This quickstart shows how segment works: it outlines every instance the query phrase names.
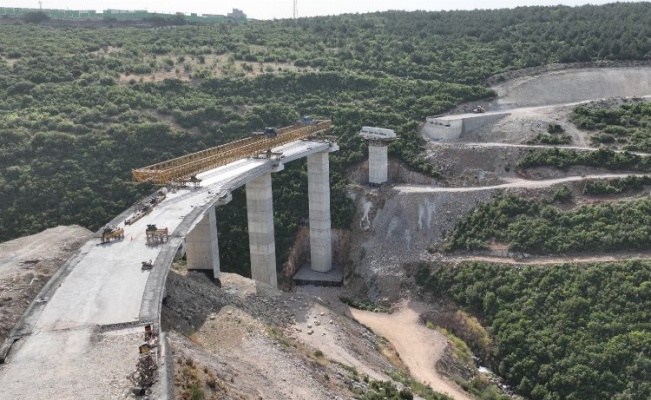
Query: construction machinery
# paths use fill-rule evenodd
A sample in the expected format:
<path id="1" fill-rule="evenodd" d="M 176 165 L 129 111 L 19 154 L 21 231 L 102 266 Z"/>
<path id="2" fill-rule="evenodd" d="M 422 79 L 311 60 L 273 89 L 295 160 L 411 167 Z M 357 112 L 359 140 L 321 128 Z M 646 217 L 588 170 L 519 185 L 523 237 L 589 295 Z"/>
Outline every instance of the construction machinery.
<path id="1" fill-rule="evenodd" d="M 313 119 L 309 116 L 305 115 L 307 116 L 302 116 L 300 120 L 296 121 L 298 125 L 309 126 L 313 125 L 319 121 Z"/>
<path id="2" fill-rule="evenodd" d="M 328 120 L 315 121 L 312 125 L 295 124 L 289 127 L 279 128 L 274 128 L 275 134 L 266 131 L 259 135 L 252 135 L 251 137 L 173 159 L 142 168 L 133 170 L 132 174 L 134 182 L 149 182 L 155 184 L 166 185 L 175 182 L 181 182 L 202 172 L 245 158 L 254 156 L 269 149 L 312 136 L 318 135 L 332 127 L 332 122 Z"/>
<path id="3" fill-rule="evenodd" d="M 102 230 L 101 241 L 102 244 L 107 243 L 114 239 L 117 240 L 122 240 L 124 237 L 124 229 L 113 226 L 107 226 Z"/>
<path id="4" fill-rule="evenodd" d="M 181 187 L 186 187 L 189 185 L 193 185 L 195 188 L 200 187 L 202 180 L 198 178 L 194 175 L 193 175 L 189 177 L 191 178 L 183 179 L 182 179 L 178 181 L 178 185 Z"/>
<path id="5" fill-rule="evenodd" d="M 146 236 L 147 244 L 155 246 L 159 244 L 162 244 L 167 242 L 169 236 L 168 232 L 168 228 L 158 229 L 155 224 L 148 224 L 146 230 Z"/>
<path id="6" fill-rule="evenodd" d="M 485 109 L 480 105 L 479 106 L 473 109 L 473 113 L 485 113 Z"/>
<path id="7" fill-rule="evenodd" d="M 149 389 L 155 381 L 156 377 L 156 372 L 158 368 L 158 360 L 159 356 L 158 351 L 158 336 L 154 333 L 152 325 L 147 325 L 145 328 L 144 342 L 138 347 L 139 357 L 136 366 L 136 371 L 129 375 L 127 377 L 134 386 L 132 393 L 138 396 L 147 395 Z"/>
<path id="8" fill-rule="evenodd" d="M 167 192 L 167 188 L 162 188 L 157 191 L 155 195 L 141 202 L 135 203 L 135 210 L 133 215 L 125 220 L 125 225 L 131 225 L 143 217 L 151 212 L 155 206 L 159 204 L 166 198 Z"/>
<path id="9" fill-rule="evenodd" d="M 267 127 L 262 131 L 257 131 L 252 133 L 253 136 L 260 136 L 264 135 L 268 138 L 274 138 L 276 137 L 278 133 L 276 128 L 274 127 Z"/>
<path id="10" fill-rule="evenodd" d="M 284 156 L 282 152 L 274 152 L 270 149 L 268 149 L 264 152 L 262 152 L 253 156 L 253 158 L 262 159 L 271 159 L 277 161 L 281 160 Z"/>

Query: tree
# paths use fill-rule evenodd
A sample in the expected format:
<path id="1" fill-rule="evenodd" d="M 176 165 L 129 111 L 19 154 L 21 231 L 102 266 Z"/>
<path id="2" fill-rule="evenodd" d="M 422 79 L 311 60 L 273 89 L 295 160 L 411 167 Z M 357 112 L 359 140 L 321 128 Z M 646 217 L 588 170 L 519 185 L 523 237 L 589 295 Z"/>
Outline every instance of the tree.
<path id="1" fill-rule="evenodd" d="M 40 23 L 49 20 L 50 18 L 48 15 L 43 12 L 39 11 L 34 11 L 36 12 L 30 12 L 26 13 L 23 17 L 23 21 L 27 23 L 39 24 Z"/>

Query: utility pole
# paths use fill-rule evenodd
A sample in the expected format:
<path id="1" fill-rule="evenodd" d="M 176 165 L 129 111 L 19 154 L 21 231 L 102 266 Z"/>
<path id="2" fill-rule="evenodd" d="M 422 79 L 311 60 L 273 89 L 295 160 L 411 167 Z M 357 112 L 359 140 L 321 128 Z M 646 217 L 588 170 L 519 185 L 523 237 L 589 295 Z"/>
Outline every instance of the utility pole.
<path id="1" fill-rule="evenodd" d="M 293 3 L 293 18 L 296 19 L 298 18 L 298 10 L 297 1 L 299 0 L 294 0 Z"/>
<path id="2" fill-rule="evenodd" d="M 39 4 L 39 8 L 41 12 L 42 10 L 42 1 L 40 0 L 38 2 Z"/>

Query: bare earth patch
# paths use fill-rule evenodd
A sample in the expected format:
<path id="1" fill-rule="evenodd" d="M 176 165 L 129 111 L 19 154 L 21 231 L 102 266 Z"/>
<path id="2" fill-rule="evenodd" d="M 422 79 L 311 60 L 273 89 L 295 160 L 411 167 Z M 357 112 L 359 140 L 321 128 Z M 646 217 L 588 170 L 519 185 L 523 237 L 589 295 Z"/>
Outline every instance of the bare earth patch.
<path id="1" fill-rule="evenodd" d="M 351 313 L 357 321 L 373 330 L 377 334 L 383 336 L 393 344 L 413 377 L 429 385 L 436 391 L 446 393 L 457 399 L 469 400 L 473 398 L 452 383 L 444 379 L 435 369 L 435 365 L 441 358 L 447 345 L 447 339 L 438 332 L 426 328 L 419 320 L 419 316 L 427 307 L 417 303 L 405 303 L 395 312 L 391 314 L 373 313 L 373 312 L 351 309 Z"/>

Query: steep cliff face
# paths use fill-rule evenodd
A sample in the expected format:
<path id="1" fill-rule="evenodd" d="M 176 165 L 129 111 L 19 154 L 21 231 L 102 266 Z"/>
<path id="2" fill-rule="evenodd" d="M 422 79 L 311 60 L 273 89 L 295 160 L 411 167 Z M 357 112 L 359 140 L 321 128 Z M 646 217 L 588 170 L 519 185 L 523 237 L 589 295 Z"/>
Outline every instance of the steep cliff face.
<path id="1" fill-rule="evenodd" d="M 468 193 L 414 193 L 401 190 L 401 187 L 386 187 L 379 189 L 368 190 L 359 188 L 354 191 L 358 211 L 355 218 L 350 255 L 354 267 L 348 278 L 350 284 L 362 290 L 365 285 L 370 299 L 388 304 L 393 303 L 402 297 L 403 264 L 417 262 L 427 254 L 427 250 L 430 246 L 439 244 L 460 219 L 482 202 L 488 201 L 492 196 L 493 190 L 487 190 Z"/>

